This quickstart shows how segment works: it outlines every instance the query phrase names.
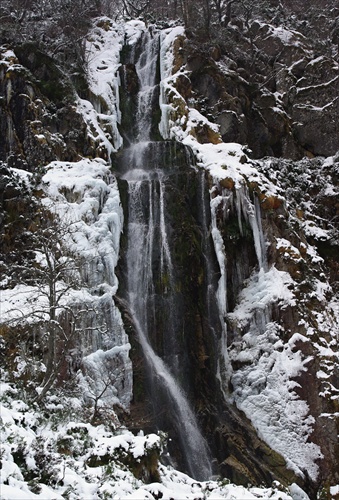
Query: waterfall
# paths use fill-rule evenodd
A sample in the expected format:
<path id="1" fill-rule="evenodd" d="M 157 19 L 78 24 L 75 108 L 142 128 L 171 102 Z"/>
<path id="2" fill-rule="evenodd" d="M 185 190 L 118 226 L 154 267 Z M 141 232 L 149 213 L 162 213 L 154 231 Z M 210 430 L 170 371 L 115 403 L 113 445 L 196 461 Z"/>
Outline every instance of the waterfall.
<path id="1" fill-rule="evenodd" d="M 215 212 L 211 214 L 209 193 L 205 176 L 206 170 L 200 170 L 199 184 L 201 204 L 201 224 L 203 233 L 202 252 L 205 260 L 206 274 L 206 285 L 207 295 L 206 299 L 207 307 L 207 315 L 209 319 L 209 323 L 214 333 L 214 317 L 216 313 L 219 318 L 222 331 L 225 331 L 225 317 L 227 308 L 226 303 L 226 283 L 225 260 L 216 254 L 216 259 L 212 253 L 218 246 L 214 244 L 217 238 L 222 238 L 216 227 L 216 219 Z M 217 284 L 216 281 L 219 270 L 220 277 Z M 213 265 L 217 259 L 218 266 Z M 215 268 L 219 266 L 219 269 Z"/>
<path id="2" fill-rule="evenodd" d="M 217 210 L 219 206 L 223 201 L 221 195 L 211 199 L 212 231 L 212 236 L 215 250 L 219 266 L 220 276 L 218 284 L 217 295 L 217 299 L 219 308 L 220 318 L 221 323 L 224 324 L 225 333 L 226 335 L 226 330 L 225 319 L 227 311 L 227 286 L 226 263 L 226 254 L 224 246 L 224 242 L 221 234 L 218 228 L 217 221 Z"/>
<path id="3" fill-rule="evenodd" d="M 137 121 L 137 136 L 138 142 L 150 140 L 150 136 L 152 120 L 153 102 L 153 97 L 156 90 L 157 76 L 157 65 L 159 54 L 159 34 L 155 34 L 152 36 L 150 32 L 146 32 L 144 35 L 143 45 L 144 47 L 140 57 L 136 64 L 136 70 L 139 80 L 139 88 L 136 119 Z"/>
<path id="4" fill-rule="evenodd" d="M 221 330 L 221 335 L 219 348 L 220 356 L 218 363 L 216 375 L 220 383 L 220 386 L 226 401 L 228 391 L 227 387 L 231 376 L 230 369 L 231 364 L 229 360 L 227 345 L 227 326 L 226 322 L 227 306 L 227 283 L 226 254 L 222 235 L 219 230 L 217 222 L 217 209 L 223 201 L 223 199 L 220 195 L 210 200 L 211 214 L 211 229 L 214 247 L 219 267 L 220 277 L 218 281 L 217 292 L 216 296 L 217 300 Z"/>
<path id="5" fill-rule="evenodd" d="M 152 121 L 154 97 L 157 86 L 157 66 L 159 54 L 159 35 L 146 32 L 142 35 L 139 57 L 135 48 L 129 57 L 138 57 L 134 62 L 139 84 L 139 90 L 136 102 L 136 131 L 134 143 L 124 150 L 120 164 L 121 178 L 127 182 L 128 199 L 127 204 L 128 214 L 126 264 L 126 297 L 140 345 L 151 375 L 149 383 L 153 394 L 160 392 L 167 401 L 167 411 L 180 442 L 180 447 L 188 472 L 195 478 L 201 480 L 209 478 L 212 473 L 208 447 L 199 429 L 196 417 L 191 407 L 187 395 L 178 380 L 183 377 L 183 368 L 180 360 L 181 338 L 183 326 L 178 319 L 178 286 L 175 281 L 175 271 L 170 243 L 171 228 L 168 223 L 166 212 L 168 208 L 166 204 L 172 178 L 176 179 L 178 155 L 187 156 L 186 147 L 170 142 L 163 141 L 159 142 L 151 141 Z M 159 310 L 165 316 L 159 320 Z"/>
<path id="6" fill-rule="evenodd" d="M 267 270 L 266 248 L 262 226 L 261 221 L 260 206 L 257 197 L 254 198 L 254 204 L 252 204 L 248 194 L 246 186 L 242 186 L 236 190 L 236 208 L 238 217 L 239 229 L 242 235 L 241 213 L 250 225 L 252 230 L 255 249 L 259 266 L 259 269 Z"/>

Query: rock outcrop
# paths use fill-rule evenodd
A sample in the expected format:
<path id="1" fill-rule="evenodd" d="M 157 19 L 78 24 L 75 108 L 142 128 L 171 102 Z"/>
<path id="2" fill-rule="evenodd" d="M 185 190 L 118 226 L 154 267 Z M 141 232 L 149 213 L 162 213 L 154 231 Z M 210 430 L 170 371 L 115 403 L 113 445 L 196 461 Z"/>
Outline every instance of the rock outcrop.
<path id="1" fill-rule="evenodd" d="M 258 22 L 252 22 L 248 31 L 232 23 L 221 33 L 219 43 L 215 45 L 211 44 L 202 48 L 194 39 L 188 39 L 181 43 L 180 59 L 175 64 L 183 64 L 188 74 L 178 76 L 176 87 L 184 98 L 213 122 L 220 126 L 220 133 L 224 142 L 238 142 L 248 145 L 256 158 L 270 155 L 299 160 L 302 156 L 335 155 L 339 146 L 339 133 L 336 117 L 338 113 L 338 97 L 339 67 L 337 61 L 327 56 L 318 56 L 310 41 L 300 33 Z"/>

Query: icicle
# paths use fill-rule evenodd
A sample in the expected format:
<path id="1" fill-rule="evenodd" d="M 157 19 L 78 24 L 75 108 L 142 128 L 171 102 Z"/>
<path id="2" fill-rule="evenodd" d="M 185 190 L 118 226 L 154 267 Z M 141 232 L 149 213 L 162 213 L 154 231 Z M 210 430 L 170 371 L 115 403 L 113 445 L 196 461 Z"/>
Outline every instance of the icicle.
<path id="1" fill-rule="evenodd" d="M 228 354 L 227 345 L 227 325 L 225 320 L 227 312 L 227 283 L 226 260 L 226 253 L 222 236 L 218 228 L 216 214 L 218 208 L 223 201 L 223 197 L 219 195 L 211 200 L 211 222 L 212 228 L 211 232 L 220 271 L 220 277 L 218 283 L 217 294 L 217 298 L 220 320 L 222 328 L 222 332 L 219 349 L 220 355 L 218 362 L 218 366 L 216 375 L 219 380 L 225 398 L 227 400 L 228 384 L 231 374 L 231 365 Z"/>
<path id="2" fill-rule="evenodd" d="M 240 189 L 238 190 L 236 190 L 235 203 L 237 214 L 239 230 L 242 237 L 243 236 L 242 219 L 242 208 L 241 197 L 239 194 Z"/>
<path id="3" fill-rule="evenodd" d="M 167 103 L 165 87 L 165 80 L 168 76 L 168 70 L 165 66 L 166 56 L 167 47 L 164 42 L 166 36 L 165 32 L 162 32 L 160 40 L 160 86 L 159 105 L 161 112 L 161 117 L 159 125 L 159 131 L 164 140 L 169 140 L 169 110 L 170 108 Z"/>
<path id="4" fill-rule="evenodd" d="M 120 92 L 121 80 L 119 72 L 117 72 L 117 78 L 114 80 L 113 85 L 116 101 L 116 111 L 117 123 L 121 124 L 121 116 L 122 118 L 120 107 Z"/>
<path id="5" fill-rule="evenodd" d="M 266 247 L 261 222 L 260 208 L 258 200 L 255 198 L 254 206 L 251 202 L 248 193 L 247 186 L 242 186 L 236 190 L 236 206 L 240 233 L 243 234 L 241 215 L 242 214 L 251 227 L 253 235 L 255 250 L 259 266 L 260 269 L 267 270 Z"/>
<path id="6" fill-rule="evenodd" d="M 169 119 L 170 113 L 173 108 L 167 102 L 166 94 L 167 80 L 171 77 L 173 69 L 174 54 L 173 53 L 173 44 L 176 37 L 184 35 L 184 28 L 179 26 L 162 32 L 160 40 L 160 93 L 159 104 L 161 112 L 161 119 L 159 125 L 159 131 L 164 140 L 170 139 L 170 134 Z"/>
<path id="7" fill-rule="evenodd" d="M 7 143 L 8 143 L 10 147 L 10 150 L 11 152 L 14 146 L 14 125 L 11 117 L 8 114 L 7 119 Z"/>
<path id="8" fill-rule="evenodd" d="M 7 79 L 6 92 L 6 96 L 7 104 L 9 104 L 11 100 L 12 94 L 12 84 L 11 79 Z"/>
<path id="9" fill-rule="evenodd" d="M 117 151 L 123 146 L 123 139 L 118 128 L 118 126 L 121 122 L 120 97 L 120 89 L 121 81 L 120 76 L 118 71 L 116 77 L 112 82 L 111 86 L 115 101 L 113 105 L 113 109 L 110 116 L 109 115 L 110 121 L 109 119 L 113 134 L 113 142 L 114 146 Z"/>
<path id="10" fill-rule="evenodd" d="M 161 119 L 159 125 L 159 131 L 163 139 L 166 140 L 170 139 L 169 122 L 169 117 L 171 109 L 172 109 L 171 106 L 166 103 L 166 97 L 165 88 L 163 83 L 161 83 L 160 86 L 160 99 Z"/>
<path id="11" fill-rule="evenodd" d="M 268 271 L 267 270 L 266 245 L 263 232 L 261 218 L 261 211 L 259 201 L 257 196 L 255 194 L 254 199 L 254 210 L 255 220 L 258 234 L 257 238 L 260 240 L 256 244 L 260 246 L 261 252 L 261 266 L 260 266 L 264 271 Z"/>
<path id="12" fill-rule="evenodd" d="M 223 201 L 222 196 L 218 196 L 215 198 L 211 199 L 211 208 L 212 224 L 212 228 L 211 232 L 214 244 L 215 251 L 219 265 L 220 271 L 220 278 L 218 284 L 217 297 L 219 308 L 221 321 L 224 326 L 225 324 L 224 319 L 226 315 L 227 311 L 227 286 L 226 263 L 226 254 L 223 239 L 221 234 L 217 226 L 216 213 L 219 206 Z M 226 326 L 223 327 L 226 329 Z"/>

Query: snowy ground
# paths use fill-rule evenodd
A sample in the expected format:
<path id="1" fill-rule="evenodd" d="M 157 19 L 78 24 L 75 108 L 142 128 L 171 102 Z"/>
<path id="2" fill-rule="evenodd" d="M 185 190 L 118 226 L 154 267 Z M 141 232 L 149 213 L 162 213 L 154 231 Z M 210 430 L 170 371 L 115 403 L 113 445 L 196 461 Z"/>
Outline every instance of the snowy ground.
<path id="1" fill-rule="evenodd" d="M 2 500 L 28 500 L 32 499 L 51 500 L 65 499 L 80 500 L 110 499 L 121 500 L 129 499 L 142 500 L 169 499 L 178 500 L 219 499 L 242 500 L 261 499 L 282 500 L 307 500 L 308 498 L 297 485 L 292 485 L 288 491 L 277 484 L 270 488 L 246 488 L 229 484 L 226 480 L 198 482 L 186 475 L 163 465 L 158 466 L 158 481 L 147 484 L 133 475 L 133 466 L 154 450 L 161 452 L 163 436 L 152 434 L 144 436 L 141 432 L 137 437 L 124 428 L 106 428 L 102 425 L 95 427 L 78 419 L 82 411 L 79 400 L 53 396 L 47 402 L 45 416 L 18 398 L 17 390 L 5 383 L 1 383 L 2 397 L 0 411 L 2 468 L 1 473 L 0 493 Z"/>

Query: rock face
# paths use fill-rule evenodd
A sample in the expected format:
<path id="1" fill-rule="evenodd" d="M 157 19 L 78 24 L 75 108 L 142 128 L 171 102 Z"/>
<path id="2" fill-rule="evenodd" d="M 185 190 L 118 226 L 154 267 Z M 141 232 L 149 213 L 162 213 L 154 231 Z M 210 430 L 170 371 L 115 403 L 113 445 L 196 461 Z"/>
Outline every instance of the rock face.
<path id="1" fill-rule="evenodd" d="M 339 482 L 338 410 L 338 248 L 339 244 L 338 211 L 339 133 L 337 124 L 339 67 L 330 56 L 318 56 L 302 34 L 255 21 L 244 30 L 235 21 L 222 31 L 221 43 L 205 45 L 182 34 L 173 40 L 170 76 L 165 74 L 164 96 L 157 86 L 151 103 L 157 107 L 152 116 L 152 140 L 162 141 L 158 128 L 160 112 L 157 105 L 159 94 L 168 113 L 168 138 L 186 143 L 179 146 L 162 142 L 159 149 L 166 164 L 176 156 L 180 157 L 172 181 L 166 180 L 166 220 L 175 278 L 171 296 L 169 272 L 161 273 L 161 248 L 155 249 L 152 263 L 154 274 L 154 324 L 149 336 L 156 354 L 165 358 L 185 390 L 215 460 L 215 471 L 237 483 L 270 484 L 275 478 L 287 485 L 296 481 L 313 499 L 321 494 L 330 496 L 329 487 Z M 13 258 L 8 221 L 17 221 L 20 232 L 26 235 L 32 214 L 22 221 L 25 210 L 38 210 L 26 200 L 13 216 L 22 188 L 15 184 L 12 166 L 34 173 L 53 160 L 62 160 L 64 172 L 81 157 L 89 159 L 96 156 L 109 160 L 112 152 L 94 131 L 95 127 L 78 110 L 82 105 L 70 84 L 47 57 L 26 47 L 13 50 L 2 47 L 0 71 L 0 140 L 2 220 L 6 223 L 2 236 L 5 251 Z M 153 430 L 162 424 L 176 438 L 176 429 L 160 411 L 166 408 L 164 395 L 148 389 L 150 377 L 144 362 L 128 302 L 125 274 L 128 209 L 126 179 L 119 180 L 119 194 L 107 168 L 100 178 L 105 184 L 101 191 L 79 175 L 76 182 L 90 184 L 85 198 L 77 192 L 77 185 L 62 184 L 56 199 L 73 206 L 82 206 L 83 218 L 99 230 L 94 236 L 87 227 L 84 234 L 105 246 L 101 235 L 122 230 L 120 200 L 125 212 L 125 232 L 120 251 L 120 291 L 113 304 L 111 295 L 116 292 L 117 236 L 109 248 L 115 259 L 112 263 L 103 252 L 83 266 L 100 311 L 96 318 L 110 324 L 113 335 L 107 339 L 99 330 L 95 339 L 88 333 L 83 345 L 89 370 L 98 360 L 90 348 L 115 352 L 114 342 L 127 344 L 126 331 L 132 344 L 134 371 L 134 398 L 127 423 L 131 428 Z M 135 63 L 124 59 L 119 71 L 122 84 L 120 131 L 126 143 L 136 136 L 134 116 L 140 88 Z M 124 153 L 118 152 L 112 159 L 114 173 L 120 177 Z M 109 108 L 98 104 L 100 97 L 88 93 L 87 110 Z M 114 366 L 115 372 L 130 364 L 127 347 Z M 177 350 L 169 355 L 171 328 L 179 338 Z M 131 372 L 118 384 L 121 394 L 131 380 Z M 89 314 L 83 329 L 93 328 L 94 317 Z M 114 143 L 112 129 L 106 128 L 106 141 Z M 132 395 L 129 385 L 123 402 L 126 408 Z M 174 319 L 166 317 L 169 304 L 178 316 Z M 172 451 L 179 464 L 184 462 L 181 451 Z M 101 227 L 99 222 L 110 209 L 112 215 Z M 160 416 L 148 417 L 153 405 Z M 160 196 L 161 187 L 156 186 L 154 196 Z M 99 158 L 95 168 L 103 168 Z M 155 392 L 160 400 L 154 405 Z"/>
<path id="2" fill-rule="evenodd" d="M 194 40 L 186 40 L 182 47 L 180 57 L 184 59 L 191 84 L 186 83 L 184 89 L 181 75 L 176 85 L 183 97 L 212 121 L 220 125 L 220 133 L 224 142 L 238 142 L 248 145 L 256 158 L 271 155 L 294 159 L 299 159 L 305 155 L 334 155 L 338 149 L 339 133 L 337 125 L 339 68 L 337 61 L 325 56 L 318 56 L 307 39 L 299 33 L 254 21 L 248 31 L 239 29 L 237 25 L 229 25 L 223 33 L 218 46 L 211 46 L 202 53 L 201 48 Z"/>
<path id="3" fill-rule="evenodd" d="M 317 122 L 323 108 L 333 111 L 337 104 L 336 93 L 338 64 L 326 57 L 315 58 L 310 46 L 302 35 L 254 22 L 251 26 L 251 35 L 258 61 L 257 74 L 252 78 L 261 84 L 250 83 L 248 61 L 241 60 L 235 49 L 230 48 L 226 55 L 209 47 L 202 55 L 195 41 L 180 39 L 180 47 L 173 45 L 174 61 L 171 80 L 180 97 L 167 86 L 167 103 L 172 106 L 169 119 L 173 121 L 172 136 L 192 145 L 202 166 L 207 161 L 211 172 L 211 205 L 226 253 L 227 308 L 226 321 L 228 357 L 220 367 L 223 393 L 226 399 L 244 412 L 262 438 L 285 457 L 289 456 L 302 469 L 303 485 L 312 497 L 338 480 L 336 465 L 338 451 L 337 432 L 337 389 L 338 383 L 336 301 L 337 281 L 337 257 L 338 228 L 336 221 L 338 193 L 337 168 L 338 133 L 333 113 L 329 124 L 325 115 L 321 128 Z M 249 145 L 256 157 L 271 154 L 284 158 L 253 162 L 244 154 L 237 157 L 240 164 L 252 166 L 267 178 L 252 178 L 251 170 L 245 168 L 240 176 L 232 169 L 232 158 L 219 160 L 224 173 L 213 169 L 212 150 L 221 155 L 222 145 L 197 135 L 197 129 L 213 130 L 215 122 L 220 125 L 219 132 L 223 141 L 240 141 Z M 229 416 L 217 431 L 223 445 L 219 451 L 229 475 L 239 472 L 238 480 L 253 480 L 240 442 L 229 441 L 228 436 L 235 433 Z M 238 32 L 238 47 L 250 46 L 248 39 Z M 307 158 L 297 161 L 302 156 L 321 155 L 330 156 L 329 160 Z M 299 448 L 303 459 L 285 449 Z M 244 425 L 240 434 L 250 436 L 250 429 Z M 268 75 L 264 60 L 268 66 L 279 68 Z M 269 467 L 279 474 L 272 458 Z M 294 433 L 299 436 L 297 445 L 292 444 Z M 205 149 L 206 142 L 215 144 L 215 148 Z M 266 183 L 269 178 L 275 187 L 271 190 Z M 290 418 L 291 414 L 299 414 L 298 422 Z M 318 139 L 311 131 L 318 125 Z M 293 392 L 296 397 L 293 402 L 289 399 Z M 300 477 L 300 471 L 290 466 Z"/>
<path id="4" fill-rule="evenodd" d="M 1 96 L 0 118 L 1 138 L 0 145 L 1 175 L 0 217 L 2 225 L 0 239 L 2 256 L 0 273 L 5 277 L 1 287 L 11 289 L 18 285 L 30 285 L 20 269 L 34 269 L 37 265 L 35 253 L 41 251 L 34 238 L 39 238 L 39 220 L 46 221 L 55 214 L 59 222 L 64 219 L 60 227 L 55 223 L 55 234 L 61 233 L 69 250 L 65 252 L 79 263 L 73 265 L 76 274 L 80 272 L 81 286 L 73 287 L 71 278 L 67 288 L 71 293 L 83 287 L 84 295 L 80 300 L 70 298 L 71 308 L 62 306 L 58 313 L 59 326 L 69 338 L 66 350 L 64 340 L 56 341 L 55 350 L 60 358 L 60 369 L 56 380 L 61 384 L 77 375 L 83 388 L 85 405 L 93 399 L 93 393 L 102 392 L 110 405 L 116 404 L 128 409 L 132 390 L 132 371 L 129 356 L 129 345 L 118 309 L 114 305 L 112 296 L 117 285 L 114 270 L 119 248 L 120 229 L 119 194 L 109 170 L 101 156 L 107 158 L 111 152 L 102 146 L 100 137 L 96 136 L 81 111 L 75 88 L 50 57 L 40 51 L 34 43 L 17 46 L 15 52 L 6 46 L 1 46 L 0 80 Z M 81 249 L 71 249 L 77 238 L 72 242 L 78 224 L 82 225 L 87 238 L 92 238 L 92 243 L 81 248 L 88 254 L 80 257 Z M 44 332 L 37 327 L 39 348 L 44 364 L 48 358 L 44 354 Z M 55 180 L 58 176 L 57 169 L 62 169 L 61 183 L 54 183 L 45 175 L 47 165 L 50 173 L 55 168 Z M 20 350 L 20 346 L 8 347 L 12 357 Z M 64 251 L 64 247 L 55 254 L 54 265 Z M 53 198 L 51 213 L 42 203 L 49 204 Z M 44 294 L 37 291 L 37 300 Z M 85 295 L 90 293 L 89 306 Z M 73 309 L 71 316 L 65 311 Z M 82 313 L 83 308 L 87 309 L 87 315 Z M 93 254 L 89 259 L 88 251 Z M 10 335 L 15 335 L 10 328 Z M 94 225 L 99 229 L 97 234 Z"/>
<path id="5" fill-rule="evenodd" d="M 16 48 L 15 54 L 10 48 L 1 47 L 0 84 L 1 97 L 0 116 L 0 123 L 2 139 L 0 145 L 0 160 L 7 161 L 10 166 L 27 170 L 32 172 L 36 171 L 38 166 L 43 166 L 56 159 L 70 161 L 78 160 L 82 156 L 100 156 L 97 145 L 92 143 L 83 118 L 76 109 L 76 97 L 74 88 L 50 57 L 40 51 L 32 43 Z"/>

